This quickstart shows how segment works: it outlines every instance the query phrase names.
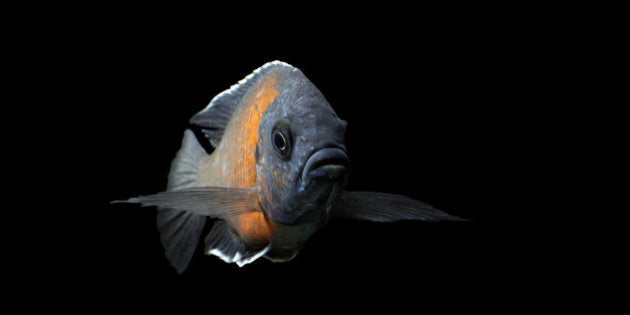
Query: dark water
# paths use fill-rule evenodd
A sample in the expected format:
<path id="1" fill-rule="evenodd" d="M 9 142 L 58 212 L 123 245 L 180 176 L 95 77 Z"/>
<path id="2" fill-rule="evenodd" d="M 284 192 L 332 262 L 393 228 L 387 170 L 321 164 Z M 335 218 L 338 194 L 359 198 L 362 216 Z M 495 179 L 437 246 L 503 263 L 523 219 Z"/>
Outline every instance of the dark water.
<path id="1" fill-rule="evenodd" d="M 67 159 L 80 176 L 67 193 L 77 199 L 64 216 L 64 223 L 51 240 L 58 247 L 54 256 L 34 261 L 56 277 L 53 283 L 69 282 L 76 291 L 100 300 L 138 299 L 144 292 L 154 297 L 146 303 L 169 301 L 168 296 L 188 297 L 219 304 L 225 296 L 250 296 L 264 305 L 280 305 L 286 300 L 325 307 L 326 301 L 343 300 L 363 305 L 380 302 L 383 295 L 393 296 L 392 305 L 459 300 L 478 294 L 488 299 L 513 297 L 508 289 L 526 280 L 542 260 L 528 240 L 537 233 L 526 228 L 528 211 L 521 209 L 521 200 L 512 198 L 514 179 L 522 175 L 525 165 L 512 159 L 525 154 L 518 149 L 519 137 L 511 132 L 521 112 L 528 111 L 527 92 L 519 75 L 526 67 L 501 34 L 476 35 L 457 30 L 443 30 L 444 34 L 432 36 L 418 45 L 393 40 L 368 38 L 344 47 L 269 47 L 246 50 L 220 50 L 202 41 L 188 41 L 176 36 L 111 39 L 89 43 L 81 54 L 85 65 L 77 68 L 74 100 L 83 105 L 67 109 L 83 117 L 65 124 L 69 137 L 78 129 L 86 140 L 69 142 L 78 153 Z M 432 223 L 412 222 L 381 224 L 343 220 L 334 221 L 314 236 L 291 263 L 275 264 L 262 260 L 242 268 L 224 263 L 217 258 L 197 255 L 184 275 L 177 275 L 164 258 L 155 223 L 155 209 L 127 205 L 109 206 L 108 201 L 164 190 L 168 171 L 190 116 L 203 108 L 216 95 L 264 63 L 278 58 L 300 68 L 321 90 L 341 118 L 348 121 L 347 143 L 353 171 L 348 188 L 404 194 L 471 221 L 466 223 Z M 388 45 L 384 53 L 371 50 L 376 45 Z"/>

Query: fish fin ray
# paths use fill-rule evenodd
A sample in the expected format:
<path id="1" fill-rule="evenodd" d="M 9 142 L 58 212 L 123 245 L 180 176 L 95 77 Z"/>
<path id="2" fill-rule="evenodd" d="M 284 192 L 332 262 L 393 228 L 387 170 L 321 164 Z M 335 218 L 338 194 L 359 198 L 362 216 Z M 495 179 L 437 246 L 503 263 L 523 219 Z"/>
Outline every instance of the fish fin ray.
<path id="1" fill-rule="evenodd" d="M 191 261 L 198 243 L 201 237 L 206 218 L 202 216 L 186 212 L 169 209 L 159 209 L 157 217 L 157 225 L 160 232 L 160 239 L 165 251 L 165 255 L 171 264 L 176 270 L 180 274 L 185 270 Z"/>
<path id="2" fill-rule="evenodd" d="M 195 187 L 178 190 L 161 192 L 153 195 L 140 196 L 121 201 L 115 201 L 115 203 L 137 203 L 144 207 L 149 206 L 156 206 L 160 208 L 165 208 L 213 218 L 224 218 L 237 216 L 243 214 L 260 211 L 257 206 L 254 189 L 250 188 L 201 187 Z"/>
<path id="3" fill-rule="evenodd" d="M 235 232 L 230 229 L 225 221 L 217 221 L 205 240 L 206 246 L 205 251 L 206 255 L 215 255 L 227 263 L 235 263 L 240 267 L 250 263 L 265 255 L 270 250 L 270 245 L 268 245 L 263 248 L 251 248 L 239 240 Z"/>
<path id="4" fill-rule="evenodd" d="M 208 156 L 204 149 L 199 143 L 191 130 L 185 130 L 180 149 L 171 163 L 171 167 L 168 177 L 168 183 L 167 190 L 178 190 L 178 189 L 194 187 L 198 186 L 199 180 L 198 175 L 198 166 L 204 157 Z"/>
<path id="5" fill-rule="evenodd" d="M 285 69 L 298 70 L 285 62 L 278 61 L 269 62 L 258 68 L 237 83 L 233 85 L 228 89 L 215 96 L 205 108 L 191 117 L 189 123 L 195 126 L 201 127 L 204 135 L 208 140 L 215 149 L 222 138 L 223 133 L 229 122 L 235 110 L 243 97 L 252 86 L 268 73 L 280 69 Z"/>
<path id="6" fill-rule="evenodd" d="M 467 221 L 467 220 L 448 214 L 429 205 L 402 195 L 376 192 L 352 191 L 344 191 L 341 196 L 335 212 L 337 217 L 341 217 L 379 222 L 390 222 L 408 220 L 435 221 Z"/>

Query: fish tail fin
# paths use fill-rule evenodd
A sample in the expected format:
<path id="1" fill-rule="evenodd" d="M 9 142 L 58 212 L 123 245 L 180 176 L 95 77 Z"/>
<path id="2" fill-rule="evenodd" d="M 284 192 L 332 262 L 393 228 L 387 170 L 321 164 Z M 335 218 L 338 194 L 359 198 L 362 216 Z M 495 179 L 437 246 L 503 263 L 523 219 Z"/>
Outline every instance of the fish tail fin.
<path id="1" fill-rule="evenodd" d="M 208 255 L 214 255 L 220 258 L 227 263 L 235 263 L 240 267 L 241 267 L 254 261 L 266 254 L 270 248 L 270 244 L 263 248 L 251 248 L 238 239 L 238 237 L 234 231 L 230 229 L 225 221 L 221 220 L 216 222 L 205 240 L 206 245 L 205 252 Z"/>
<path id="2" fill-rule="evenodd" d="M 157 222 L 157 226 L 160 233 L 161 242 L 165 250 L 165 254 L 167 258 L 178 273 L 182 273 L 187 267 L 192 259 L 202 233 L 206 219 L 204 216 L 188 212 L 167 208 L 158 208 Z M 199 182 L 197 174 L 198 166 L 199 162 L 207 155 L 204 149 L 200 145 L 192 131 L 186 130 L 183 138 L 181 147 L 171 164 L 171 168 L 168 177 L 168 190 L 179 190 L 187 188 L 197 187 Z"/>

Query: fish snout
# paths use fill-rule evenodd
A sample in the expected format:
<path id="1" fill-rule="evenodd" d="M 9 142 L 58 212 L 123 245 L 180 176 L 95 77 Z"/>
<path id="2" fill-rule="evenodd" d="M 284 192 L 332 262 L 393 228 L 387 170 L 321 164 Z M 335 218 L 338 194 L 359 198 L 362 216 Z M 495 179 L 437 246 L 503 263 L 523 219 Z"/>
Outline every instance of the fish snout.
<path id="1" fill-rule="evenodd" d="M 342 150 L 338 148 L 324 148 L 313 153 L 307 161 L 304 167 L 301 178 L 303 187 L 308 186 L 314 179 L 326 181 L 335 181 L 343 178 L 345 174 L 347 174 L 349 167 L 349 159 L 346 153 Z"/>

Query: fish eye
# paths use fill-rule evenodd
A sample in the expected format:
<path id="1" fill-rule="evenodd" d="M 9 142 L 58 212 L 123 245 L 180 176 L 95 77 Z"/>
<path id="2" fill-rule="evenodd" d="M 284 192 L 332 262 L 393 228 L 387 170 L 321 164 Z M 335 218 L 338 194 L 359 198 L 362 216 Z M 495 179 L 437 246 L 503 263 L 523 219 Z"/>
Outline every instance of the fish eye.
<path id="1" fill-rule="evenodd" d="M 291 149 L 291 136 L 289 123 L 287 119 L 283 119 L 278 121 L 272 130 L 271 136 L 271 140 L 276 151 L 279 155 L 285 159 L 289 157 Z"/>

